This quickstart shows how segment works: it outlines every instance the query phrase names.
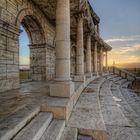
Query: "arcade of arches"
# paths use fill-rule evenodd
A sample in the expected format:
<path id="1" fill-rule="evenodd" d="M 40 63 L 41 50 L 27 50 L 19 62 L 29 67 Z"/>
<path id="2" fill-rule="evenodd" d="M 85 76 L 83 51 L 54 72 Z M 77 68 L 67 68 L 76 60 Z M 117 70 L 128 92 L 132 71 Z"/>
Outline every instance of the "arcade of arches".
<path id="1" fill-rule="evenodd" d="M 19 76 L 19 44 L 20 26 L 22 25 L 26 31 L 28 35 L 29 39 L 30 59 L 30 71 L 32 80 L 39 81 L 54 80 L 54 83 L 50 85 L 50 96 L 70 97 L 74 92 L 74 86 L 73 81 L 84 82 L 88 76 L 90 78 L 94 75 L 101 74 L 108 69 L 107 62 L 107 52 L 111 50 L 111 47 L 107 44 L 100 38 L 99 29 L 99 24 L 100 20 L 89 4 L 88 0 L 39 0 L 1 0 L 0 7 L 0 93 L 8 90 L 15 89 L 20 87 Z M 103 62 L 105 62 L 105 67 L 103 67 Z"/>

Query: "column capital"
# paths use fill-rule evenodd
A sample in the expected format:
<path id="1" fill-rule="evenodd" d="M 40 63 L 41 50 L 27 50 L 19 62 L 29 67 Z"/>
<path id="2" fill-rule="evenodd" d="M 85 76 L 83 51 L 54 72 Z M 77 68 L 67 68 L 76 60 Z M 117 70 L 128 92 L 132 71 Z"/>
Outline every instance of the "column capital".
<path id="1" fill-rule="evenodd" d="M 77 24 L 80 20 L 82 22 L 84 19 L 84 13 L 83 12 L 79 12 L 74 15 L 77 22 Z"/>

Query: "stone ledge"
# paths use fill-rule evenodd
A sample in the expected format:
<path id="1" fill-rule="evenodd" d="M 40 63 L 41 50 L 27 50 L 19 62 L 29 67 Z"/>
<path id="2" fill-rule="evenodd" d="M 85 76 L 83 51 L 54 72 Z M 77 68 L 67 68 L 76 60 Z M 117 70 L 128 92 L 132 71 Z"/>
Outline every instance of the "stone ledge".
<path id="1" fill-rule="evenodd" d="M 48 97 L 47 101 L 46 102 L 46 103 L 41 106 L 41 111 L 46 112 L 46 111 L 48 112 L 52 112 L 54 116 L 54 118 L 59 119 L 65 119 L 67 124 L 68 121 L 74 106 L 77 102 L 77 101 L 79 98 L 81 94 L 84 89 L 89 83 L 95 79 L 99 78 L 96 76 L 97 77 L 93 77 L 88 79 L 83 83 L 81 83 L 77 89 L 71 97 L 72 98 L 68 98 L 52 97 Z"/>
<path id="2" fill-rule="evenodd" d="M 1 122 L 0 129 L 0 140 L 8 140 L 14 137 L 12 136 L 16 136 L 14 135 L 25 126 L 33 117 L 39 113 L 40 109 L 41 108 L 35 105 L 28 105 L 23 108 L 14 113 Z"/>

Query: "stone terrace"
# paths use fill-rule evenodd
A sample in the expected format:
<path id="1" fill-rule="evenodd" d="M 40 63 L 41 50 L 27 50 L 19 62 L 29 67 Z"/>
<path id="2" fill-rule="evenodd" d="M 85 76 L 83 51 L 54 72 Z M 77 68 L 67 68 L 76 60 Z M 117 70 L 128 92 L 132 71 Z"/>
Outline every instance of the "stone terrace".
<path id="1" fill-rule="evenodd" d="M 68 102 L 67 98 L 61 99 L 61 101 L 56 98 L 52 98 L 48 96 L 49 92 L 48 86 L 49 82 L 33 82 L 27 84 L 23 84 L 21 90 L 13 90 L 12 96 L 10 96 L 10 92 L 5 92 L 7 93 L 1 95 L 1 102 L 4 104 L 0 107 L 1 113 L 1 117 L 0 136 L 1 140 L 6 140 L 10 139 L 14 137 L 14 140 L 20 140 L 25 139 L 30 140 L 34 139 L 43 140 L 83 140 L 89 139 L 102 140 L 123 140 L 126 138 L 129 140 L 140 140 L 140 115 L 139 111 L 140 103 L 140 98 L 131 90 L 126 87 L 132 82 L 113 74 L 109 74 L 101 77 L 94 77 L 88 86 L 84 89 L 72 111 L 70 118 L 66 121 L 61 115 L 64 108 L 66 108 Z M 75 85 L 75 90 L 78 91 L 82 85 L 81 83 Z M 49 112 L 43 112 L 44 108 Z M 40 107 L 42 103 L 43 105 L 42 110 Z M 15 98 L 17 99 L 15 102 Z"/>

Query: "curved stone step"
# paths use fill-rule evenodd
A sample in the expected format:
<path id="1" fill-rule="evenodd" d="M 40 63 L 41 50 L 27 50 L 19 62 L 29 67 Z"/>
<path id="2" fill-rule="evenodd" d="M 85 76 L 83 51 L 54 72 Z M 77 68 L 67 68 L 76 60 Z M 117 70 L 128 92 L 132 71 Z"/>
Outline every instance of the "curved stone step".
<path id="1" fill-rule="evenodd" d="M 111 87 L 110 84 L 113 80 L 113 84 L 118 81 L 119 82 L 117 78 L 116 77 L 116 81 L 115 79 L 110 81 L 108 80 L 104 82 L 100 91 L 100 98 L 101 108 L 104 119 L 104 121 L 106 125 L 107 130 L 109 134 L 109 139 L 111 140 L 115 140 L 117 139 L 122 140 L 126 139 L 131 140 L 139 140 L 139 139 L 131 124 L 130 124 L 128 120 L 125 116 L 122 111 L 119 107 L 114 98 L 109 88 L 105 88 L 108 87 L 106 86 Z M 119 86 L 116 83 L 115 88 Z M 114 88 L 113 86 L 113 90 L 114 92 Z"/>
<path id="2" fill-rule="evenodd" d="M 65 127 L 65 121 L 63 120 L 58 120 L 54 119 L 51 123 L 50 125 L 46 130 L 40 140 L 60 140 L 61 137 Z"/>
<path id="3" fill-rule="evenodd" d="M 73 110 L 72 114 L 68 122 L 68 127 L 71 127 L 78 128 L 80 134 L 85 135 L 89 135 L 93 138 L 100 140 L 106 140 L 107 138 L 106 128 L 104 123 L 100 108 L 99 99 L 99 97 L 98 90 L 95 90 L 95 85 L 99 86 L 100 82 L 100 80 L 102 80 L 105 78 L 102 78 L 95 81 L 91 82 L 83 92 L 80 97 L 76 105 Z"/>
<path id="4" fill-rule="evenodd" d="M 42 112 L 38 114 L 37 117 L 36 117 L 22 130 L 17 134 L 13 140 L 40 140 L 40 139 L 45 131 L 48 127 L 50 123 L 51 122 L 53 117 L 52 113 L 51 113 Z"/>
<path id="5" fill-rule="evenodd" d="M 124 85 L 122 85 L 120 89 L 123 97 L 124 97 L 127 102 L 136 113 L 140 118 L 140 108 L 139 110 L 140 106 L 140 97 L 132 90 L 125 88 L 124 89 Z"/>
<path id="6" fill-rule="evenodd" d="M 77 140 L 77 137 L 78 133 L 77 128 L 65 127 L 67 128 L 65 128 L 60 140 Z"/>
<path id="7" fill-rule="evenodd" d="M 1 122 L 0 127 L 0 140 L 9 140 L 15 136 L 30 120 L 36 115 L 39 113 L 40 109 L 40 107 L 35 105 L 29 105 L 25 106 L 25 107 L 21 109 L 9 116 L 4 120 Z"/>
<path id="8" fill-rule="evenodd" d="M 120 106 L 119 107 L 122 111 L 125 116 L 125 118 L 126 116 L 128 120 L 131 125 L 131 129 L 132 127 L 133 129 L 139 138 L 140 138 L 140 132 L 139 134 L 140 130 L 140 118 L 136 113 L 127 102 L 121 92 L 121 86 L 117 88 L 115 92 L 115 90 L 111 91 L 113 92 L 111 93 L 121 101 L 119 101 L 116 103 Z"/>
<path id="9" fill-rule="evenodd" d="M 107 88 L 106 89 L 108 83 L 108 87 L 110 86 L 110 81 L 105 81 L 107 82 L 104 82 L 100 91 L 100 103 L 102 112 L 104 119 L 106 125 L 114 125 L 125 126 L 129 126 L 128 120 L 126 119 L 124 115 L 120 109 L 117 105 L 113 98 L 113 96 L 109 88 Z"/>

